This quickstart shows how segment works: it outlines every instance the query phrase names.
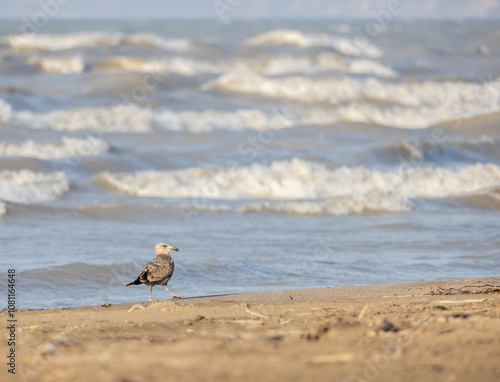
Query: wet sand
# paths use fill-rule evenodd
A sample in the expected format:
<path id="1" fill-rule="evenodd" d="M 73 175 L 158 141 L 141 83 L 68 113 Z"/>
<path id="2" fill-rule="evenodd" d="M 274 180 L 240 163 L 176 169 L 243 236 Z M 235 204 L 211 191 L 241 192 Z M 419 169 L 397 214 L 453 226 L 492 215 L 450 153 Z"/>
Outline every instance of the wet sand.
<path id="1" fill-rule="evenodd" d="M 88 307 L 38 310 L 22 310 L 18 312 L 17 375 L 7 374 L 5 361 L 0 366 L 1 380 L 48 381 L 294 381 L 500 381 L 500 277 L 462 280 L 449 280 L 369 286 L 361 286 L 237 294 Z M 8 313 L 4 310 L 0 313 L 5 322 Z M 2 355 L 8 352 L 4 342 Z"/>

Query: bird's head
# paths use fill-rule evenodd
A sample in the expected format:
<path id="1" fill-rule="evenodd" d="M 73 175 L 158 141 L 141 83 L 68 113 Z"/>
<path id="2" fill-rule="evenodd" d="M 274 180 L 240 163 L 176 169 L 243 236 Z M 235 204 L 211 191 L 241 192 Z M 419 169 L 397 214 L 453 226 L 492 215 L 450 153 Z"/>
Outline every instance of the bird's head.
<path id="1" fill-rule="evenodd" d="M 155 247 L 155 251 L 156 255 L 168 255 L 170 251 L 178 251 L 178 248 L 170 246 L 169 244 L 163 243 L 157 243 Z"/>

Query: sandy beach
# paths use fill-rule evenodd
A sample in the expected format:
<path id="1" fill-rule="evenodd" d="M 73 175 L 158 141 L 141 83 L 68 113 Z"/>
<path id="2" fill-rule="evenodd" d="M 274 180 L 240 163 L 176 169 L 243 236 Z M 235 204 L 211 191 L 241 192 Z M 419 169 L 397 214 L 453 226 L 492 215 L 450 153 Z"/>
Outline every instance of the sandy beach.
<path id="1" fill-rule="evenodd" d="M 111 305 L 107 304 L 89 307 L 17 311 L 16 376 L 7 374 L 5 361 L 1 366 L 2 380 L 45 381 L 274 381 L 404 381 L 500 381 L 500 277 L 392 284 L 250 293 Z M 2 310 L 2 318 L 6 322 L 8 311 Z"/>
<path id="2" fill-rule="evenodd" d="M 4 283 L 0 357 L 0 382 L 302 381 L 307 382 L 440 381 L 500 382 L 500 1 L 431 0 L 413 1 L 322 0 L 310 1 L 160 1 L 16 0 L 3 7 L 0 16 L 0 238 Z"/>

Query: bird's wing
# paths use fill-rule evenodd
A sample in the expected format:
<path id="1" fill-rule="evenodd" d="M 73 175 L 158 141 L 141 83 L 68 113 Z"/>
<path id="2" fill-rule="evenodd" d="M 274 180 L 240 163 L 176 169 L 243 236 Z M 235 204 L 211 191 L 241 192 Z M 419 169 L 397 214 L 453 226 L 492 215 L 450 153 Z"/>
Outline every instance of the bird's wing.
<path id="1" fill-rule="evenodd" d="M 159 282 L 172 275 L 173 271 L 173 263 L 162 259 L 154 259 L 146 264 L 145 268 L 142 268 L 140 273 L 139 278 L 141 282 Z"/>

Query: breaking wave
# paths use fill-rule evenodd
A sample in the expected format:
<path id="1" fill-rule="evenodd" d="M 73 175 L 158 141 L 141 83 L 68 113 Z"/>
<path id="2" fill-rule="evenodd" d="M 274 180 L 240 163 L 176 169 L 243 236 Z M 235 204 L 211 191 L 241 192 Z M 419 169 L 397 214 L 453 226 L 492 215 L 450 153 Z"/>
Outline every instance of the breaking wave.
<path id="1" fill-rule="evenodd" d="M 133 57 L 113 57 L 92 65 L 92 71 L 107 71 L 111 72 L 122 71 L 130 71 L 150 73 L 164 72 L 178 74 L 186 76 L 191 76 L 208 73 L 221 73 L 221 68 L 209 62 L 192 60 L 176 57 L 164 60 L 145 60 Z"/>
<path id="2" fill-rule="evenodd" d="M 323 53 L 317 56 L 284 56 L 260 57 L 250 60 L 221 61 L 213 62 L 176 57 L 158 60 L 149 60 L 122 56 L 112 57 L 91 65 L 93 71 L 103 71 L 110 72 L 125 71 L 155 73 L 159 72 L 179 74 L 186 76 L 192 76 L 206 74 L 222 74 L 228 71 L 247 71 L 272 76 L 299 73 L 317 74 L 331 72 L 367 74 L 382 77 L 397 77 L 398 73 L 389 67 L 377 61 L 369 59 L 358 59 L 346 60 L 339 56 L 327 53 Z"/>
<path id="3" fill-rule="evenodd" d="M 38 68 L 40 71 L 48 73 L 66 74 L 70 74 L 79 73 L 83 72 L 85 65 L 83 60 L 80 56 L 66 57 L 43 57 L 33 56 L 27 59 L 27 64 Z"/>
<path id="4" fill-rule="evenodd" d="M 63 172 L 47 173 L 35 172 L 26 169 L 18 171 L 0 171 L 0 201 L 5 202 L 11 202 L 29 204 L 40 202 L 49 201 L 56 199 L 65 193 L 69 190 L 69 183 L 67 178 Z"/>
<path id="5" fill-rule="evenodd" d="M 240 60 L 221 64 L 225 71 L 242 72 L 248 71 L 271 76 L 301 73 L 304 74 L 315 74 L 331 72 L 368 74 L 383 77 L 397 77 L 398 73 L 389 67 L 377 61 L 370 59 L 353 59 L 347 60 L 340 56 L 328 53 L 322 53 L 317 56 L 292 56 L 286 55 L 282 56 L 262 57 L 250 61 Z"/>
<path id="6" fill-rule="evenodd" d="M 476 116 L 500 112 L 500 96 L 485 98 L 474 98 L 479 87 L 467 86 L 461 89 L 459 85 L 451 87 L 448 99 L 431 105 L 433 87 L 422 88 L 420 95 L 412 94 L 415 99 L 405 98 L 405 95 L 410 95 L 410 89 L 398 88 L 395 84 L 393 90 L 400 93 L 400 98 L 393 95 L 379 95 L 379 100 L 349 101 L 354 95 L 348 97 L 342 93 L 335 94 L 335 101 L 340 104 L 333 107 L 314 107 L 306 111 L 294 110 L 294 116 L 283 123 L 275 123 L 275 119 L 280 119 L 279 113 L 254 109 L 239 109 L 232 111 L 227 111 L 208 109 L 197 111 L 174 111 L 167 109 L 153 109 L 132 104 L 120 104 L 109 107 L 88 107 L 42 113 L 27 111 L 13 111 L 10 105 L 0 100 L 0 122 L 13 124 L 36 129 L 50 129 L 60 131 L 74 131 L 99 130 L 104 133 L 111 132 L 146 133 L 156 129 L 173 131 L 204 132 L 216 130 L 262 130 L 270 128 L 277 129 L 299 126 L 321 126 L 341 121 L 350 122 L 374 123 L 386 126 L 409 129 L 426 128 L 447 121 L 458 121 Z M 296 99 L 299 94 L 303 102 L 312 102 L 315 96 L 314 92 L 294 88 L 290 83 L 289 88 L 284 87 L 274 92 L 272 87 L 258 88 L 266 94 L 282 92 L 281 97 L 288 97 L 287 88 Z M 362 98 L 371 96 L 365 88 L 358 96 Z M 400 102 L 396 105 L 378 105 L 377 102 Z M 208 83 L 204 89 L 215 88 L 221 84 Z M 230 88 L 237 88 L 235 83 L 231 83 Z M 244 91 L 244 85 L 239 89 Z"/>
<path id="7" fill-rule="evenodd" d="M 289 29 L 278 29 L 255 36 L 246 40 L 246 45 L 295 45 L 303 48 L 320 47 L 330 47 L 345 55 L 352 56 L 364 56 L 373 58 L 377 58 L 382 55 L 382 51 L 371 43 L 357 44 L 355 39 L 349 39 L 345 37 L 340 37 L 323 33 L 313 33 L 309 34 L 303 33 L 297 30 Z"/>
<path id="8" fill-rule="evenodd" d="M 150 109 L 131 104 L 118 105 L 113 107 L 98 107 L 78 108 L 65 111 L 58 111 L 47 113 L 36 113 L 29 111 L 12 112 L 9 104 L 0 104 L 0 117 L 6 122 L 35 129 L 50 129 L 60 131 L 75 131 L 98 130 L 104 133 L 116 132 L 135 133 L 145 133 L 155 130 L 183 131 L 197 133 L 218 130 L 253 130 L 280 129 L 301 126 L 318 126 L 331 124 L 341 121 L 371 123 L 400 128 L 425 128 L 442 122 L 465 118 L 465 111 L 459 110 L 424 107 L 417 108 L 396 106 L 390 107 L 380 107 L 366 103 L 353 103 L 329 109 L 321 108 L 313 108 L 305 112 L 287 116 L 277 112 L 266 112 L 256 109 L 239 109 L 232 111 L 225 111 L 208 109 L 199 111 L 174 111 L 167 109 Z M 494 111 L 487 108 L 475 111 L 480 115 Z M 472 113 L 471 108 L 467 112 Z"/>
<path id="9" fill-rule="evenodd" d="M 425 128 L 437 123 L 491 113 L 500 111 L 500 80 L 485 84 L 457 82 L 420 82 L 389 83 L 373 78 L 363 80 L 351 78 L 334 78 L 312 79 L 300 76 L 283 78 L 266 78 L 253 73 L 232 72 L 223 75 L 202 85 L 202 90 L 220 89 L 238 93 L 285 99 L 306 104 L 327 104 L 340 105 L 335 112 L 341 120 L 360 122 L 373 122 L 390 126 L 406 128 Z"/>
<path id="10" fill-rule="evenodd" d="M 168 51 L 177 51 L 179 52 L 186 51 L 192 48 L 192 42 L 190 39 L 182 38 L 166 38 L 159 36 L 155 34 L 145 33 L 138 34 L 134 34 L 122 37 L 122 42 L 126 44 L 139 45 L 149 45 Z"/>
<path id="11" fill-rule="evenodd" d="M 142 45 L 147 44 L 168 51 L 184 51 L 191 48 L 191 40 L 187 39 L 174 39 L 164 38 L 154 34 L 135 34 L 127 35 L 119 33 L 95 32 L 83 32 L 79 33 L 59 34 L 27 34 L 11 35 L 0 39 L 0 43 L 8 46 L 12 49 L 18 51 L 28 51 L 39 50 L 58 51 L 82 47 L 107 46 L 117 46 L 121 44 Z"/>
<path id="12" fill-rule="evenodd" d="M 262 130 L 270 128 L 276 129 L 292 127 L 292 122 L 281 120 L 277 113 L 266 113 L 256 109 L 241 109 L 233 111 L 223 111 L 207 109 L 200 111 L 184 111 L 176 112 L 166 109 L 155 110 L 144 108 L 131 104 L 125 104 L 107 108 L 90 107 L 47 113 L 36 113 L 28 111 L 21 111 L 10 115 L 10 123 L 36 129 L 50 129 L 60 131 L 72 131 L 99 130 L 104 133 L 116 132 L 139 133 L 149 132 L 155 129 L 175 131 L 204 132 L 220 129 L 229 130 Z"/>
<path id="13" fill-rule="evenodd" d="M 89 107 L 85 108 L 78 108 L 65 111 L 56 111 L 48 113 L 37 113 L 29 111 L 20 111 L 11 116 L 11 122 L 15 124 L 37 129 L 51 129 L 59 131 L 70 131 L 99 130 L 103 132 L 146 132 L 151 130 L 151 120 L 147 112 L 143 109 L 134 105 L 118 105 L 110 108 Z"/>
<path id="14" fill-rule="evenodd" d="M 304 201 L 300 200 L 294 201 L 263 201 L 248 203 L 227 204 L 207 203 L 199 202 L 191 204 L 182 204 L 178 207 L 183 210 L 190 211 L 223 212 L 251 213 L 270 212 L 294 215 L 332 215 L 339 216 L 357 214 L 383 212 L 402 212 L 410 210 L 412 205 L 409 201 L 397 195 L 385 194 L 375 192 L 367 195 L 358 195 L 342 197 L 335 197 L 322 200 Z"/>
<path id="15" fill-rule="evenodd" d="M 480 155 L 484 158 L 493 158 L 500 159 L 500 152 L 496 149 L 497 145 L 494 139 L 489 136 L 484 135 L 477 137 L 472 137 L 461 139 L 440 139 L 433 140 L 432 138 L 409 141 L 397 141 L 383 147 L 376 149 L 377 154 L 410 160 L 421 161 L 433 156 L 442 155 L 449 157 L 450 155 L 455 156 L 455 159 L 463 157 L 465 158 L 470 157 L 479 158 Z"/>
<path id="16" fill-rule="evenodd" d="M 105 141 L 94 139 L 82 139 L 78 138 L 62 137 L 60 143 L 55 143 L 49 142 L 41 143 L 31 140 L 25 141 L 19 144 L 6 142 L 0 142 L 0 156 L 9 156 L 28 157 L 42 159 L 55 159 L 73 156 L 93 156 L 101 154 L 109 150 L 109 146 Z"/>
<path id="17" fill-rule="evenodd" d="M 11 105 L 1 99 L 0 100 L 0 123 L 5 123 L 9 122 L 12 113 L 12 109 Z"/>
<path id="18" fill-rule="evenodd" d="M 261 210 L 292 213 L 310 214 L 325 213 L 336 214 L 355 213 L 367 211 L 403 211 L 409 209 L 412 198 L 441 198 L 471 195 L 500 185 L 500 167 L 490 164 L 485 165 L 481 164 L 456 169 L 436 168 L 401 168 L 394 171 L 378 171 L 360 167 L 348 167 L 344 166 L 333 169 L 323 165 L 294 158 L 290 160 L 276 161 L 268 166 L 255 164 L 248 167 L 232 168 L 194 168 L 172 171 L 150 171 L 131 173 L 101 173 L 98 178 L 116 191 L 141 197 L 182 198 L 197 198 L 192 207 L 208 208 L 206 200 L 239 200 L 258 199 L 262 202 L 239 205 L 233 209 L 242 212 L 255 212 Z M 223 209 L 232 208 L 226 206 L 218 207 Z"/>
<path id="19" fill-rule="evenodd" d="M 159 128 L 177 131 L 202 132 L 217 130 L 264 130 L 271 127 L 275 129 L 291 127 L 292 123 L 288 121 L 280 121 L 276 120 L 278 117 L 272 114 L 266 113 L 256 109 L 241 109 L 229 112 L 216 110 L 207 109 L 202 111 L 187 111 L 175 112 L 168 110 L 157 111 L 153 116 L 154 124 Z"/>

